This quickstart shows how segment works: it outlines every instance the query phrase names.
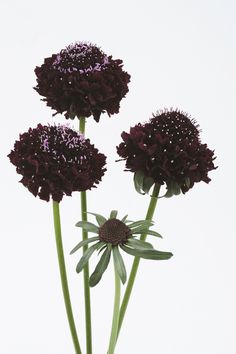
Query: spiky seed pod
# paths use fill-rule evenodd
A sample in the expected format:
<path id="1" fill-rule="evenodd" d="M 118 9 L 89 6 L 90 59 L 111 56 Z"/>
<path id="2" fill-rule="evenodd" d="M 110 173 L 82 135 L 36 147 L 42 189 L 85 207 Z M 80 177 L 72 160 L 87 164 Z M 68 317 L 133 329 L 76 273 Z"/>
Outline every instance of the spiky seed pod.
<path id="1" fill-rule="evenodd" d="M 112 210 L 108 219 L 99 214 L 89 213 L 95 216 L 97 221 L 98 225 L 85 221 L 80 221 L 75 225 L 87 231 L 98 235 L 81 241 L 80 241 L 71 252 L 72 254 L 84 246 L 94 243 L 84 253 L 77 264 L 76 271 L 81 272 L 95 251 L 103 252 L 97 265 L 94 271 L 90 277 L 90 286 L 94 286 L 101 280 L 102 276 L 109 264 L 111 254 L 112 252 L 117 271 L 122 283 L 126 283 L 126 270 L 124 262 L 120 252 L 121 250 L 130 255 L 146 259 L 161 260 L 170 259 L 173 253 L 154 250 L 153 246 L 148 242 L 136 238 L 136 237 L 143 234 L 157 237 L 161 237 L 161 235 L 153 230 L 149 230 L 149 227 L 153 225 L 153 222 L 149 220 L 141 220 L 134 222 L 127 220 L 127 215 L 120 220 L 117 217 L 117 210 Z"/>

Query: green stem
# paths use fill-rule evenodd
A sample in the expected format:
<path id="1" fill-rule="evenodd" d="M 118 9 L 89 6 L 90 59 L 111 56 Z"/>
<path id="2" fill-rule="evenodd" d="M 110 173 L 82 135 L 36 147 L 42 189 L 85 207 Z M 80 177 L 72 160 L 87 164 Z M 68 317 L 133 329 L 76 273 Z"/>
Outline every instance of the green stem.
<path id="1" fill-rule="evenodd" d="M 111 334 L 110 339 L 108 353 L 106 354 L 114 354 L 114 352 L 116 344 L 118 332 L 119 318 L 120 298 L 120 279 L 118 273 L 116 269 L 115 260 L 114 261 L 114 266 L 115 286 L 115 294 L 113 312 L 113 316 Z"/>
<path id="2" fill-rule="evenodd" d="M 87 354 L 92 354 L 92 335 L 91 314 L 91 304 L 90 297 L 89 276 L 89 265 L 87 262 L 87 264 L 84 268 L 83 272 L 84 278 L 84 293 L 85 311 L 86 333 L 86 342 Z M 86 191 L 82 191 L 81 194 L 81 215 L 82 221 L 87 221 L 87 202 Z M 86 122 L 84 117 L 81 117 L 80 120 L 79 129 L 82 134 L 86 133 L 85 132 L 85 124 Z M 83 228 L 82 232 L 82 236 L 83 240 L 84 240 L 88 239 L 88 234 Z M 89 245 L 87 245 L 83 247 L 83 253 L 87 250 L 88 246 Z"/>
<path id="3" fill-rule="evenodd" d="M 56 243 L 58 258 L 60 273 L 62 287 L 67 315 L 71 333 L 75 349 L 76 354 L 82 354 L 79 343 L 73 315 L 70 297 L 67 278 L 65 263 L 63 247 L 61 231 L 60 212 L 59 203 L 53 200 L 53 207 L 54 227 L 55 231 Z"/>
<path id="4" fill-rule="evenodd" d="M 140 257 L 135 257 L 131 270 L 129 278 L 126 289 L 121 306 L 120 310 L 119 319 L 119 324 L 117 337 L 117 339 L 119 334 L 124 318 L 128 304 L 131 294 L 135 280 L 140 261 Z M 160 185 L 156 184 L 155 184 L 151 198 L 146 216 L 146 220 L 152 220 L 156 206 L 160 189 Z M 145 241 L 147 236 L 148 235 L 141 235 L 140 240 L 141 240 Z"/>
<path id="5" fill-rule="evenodd" d="M 80 117 L 79 120 L 79 130 L 83 135 L 85 133 L 85 129 L 86 119 L 84 117 Z"/>

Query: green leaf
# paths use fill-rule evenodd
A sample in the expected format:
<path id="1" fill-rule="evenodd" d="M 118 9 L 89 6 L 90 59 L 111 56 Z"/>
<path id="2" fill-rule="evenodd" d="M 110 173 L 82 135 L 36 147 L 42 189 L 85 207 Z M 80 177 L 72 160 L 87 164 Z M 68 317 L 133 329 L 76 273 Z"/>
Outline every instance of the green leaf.
<path id="1" fill-rule="evenodd" d="M 86 221 L 81 221 L 75 224 L 77 225 L 75 226 L 80 227 L 89 232 L 96 233 L 100 232 L 99 231 L 99 227 L 94 224 Z"/>
<path id="2" fill-rule="evenodd" d="M 131 229 L 133 235 L 134 234 L 143 234 L 147 233 L 148 230 L 151 225 L 146 227 L 145 226 L 143 227 L 144 226 L 137 227 L 133 229 Z"/>
<path id="3" fill-rule="evenodd" d="M 144 193 L 148 194 L 150 190 L 154 183 L 155 183 L 153 178 L 149 177 L 145 177 L 143 181 L 143 189 Z"/>
<path id="4" fill-rule="evenodd" d="M 125 223 L 126 222 L 128 221 L 126 220 L 128 216 L 128 214 L 124 216 L 121 221 Z"/>
<path id="5" fill-rule="evenodd" d="M 150 235 L 155 236 L 161 238 L 163 237 L 158 233 L 152 230 L 147 230 L 145 233 L 146 235 Z"/>
<path id="6" fill-rule="evenodd" d="M 165 195 L 164 196 L 165 198 L 169 198 L 173 196 L 174 194 L 172 188 L 172 183 L 168 183 L 167 186 L 167 191 Z"/>
<path id="7" fill-rule="evenodd" d="M 103 274 L 107 268 L 110 260 L 111 252 L 111 245 L 108 244 L 107 248 L 106 249 L 102 255 L 94 271 L 90 277 L 89 281 L 89 285 L 92 287 L 96 285 L 101 279 Z"/>
<path id="8" fill-rule="evenodd" d="M 174 255 L 173 254 L 169 252 L 165 252 L 154 250 L 143 250 L 143 251 L 124 246 L 126 245 L 124 245 L 119 246 L 127 253 L 133 256 L 134 256 L 146 259 L 161 260 L 165 260 L 170 258 Z"/>
<path id="9" fill-rule="evenodd" d="M 175 195 L 179 195 L 181 193 L 181 189 L 179 185 L 177 183 L 173 183 L 172 190 L 173 190 L 173 194 Z"/>
<path id="10" fill-rule="evenodd" d="M 191 178 L 187 177 L 185 179 L 185 184 L 187 187 L 188 189 L 190 186 L 190 179 Z"/>
<path id="11" fill-rule="evenodd" d="M 78 249 L 86 245 L 88 245 L 88 244 L 97 240 L 99 240 L 99 237 L 91 237 L 93 238 L 89 238 L 85 240 L 83 240 L 76 245 L 72 250 L 70 253 L 71 254 L 75 253 Z"/>
<path id="12" fill-rule="evenodd" d="M 153 221 L 149 220 L 140 220 L 135 222 L 134 222 L 130 224 L 129 223 L 129 228 L 141 227 L 140 226 L 143 228 L 146 227 L 149 227 L 153 225 L 154 224 Z"/>
<path id="13" fill-rule="evenodd" d="M 127 277 L 125 265 L 122 257 L 117 246 L 113 247 L 113 254 L 116 270 L 123 284 L 125 284 Z"/>
<path id="14" fill-rule="evenodd" d="M 118 211 L 116 210 L 112 210 L 110 214 L 110 219 L 115 218 L 117 217 Z"/>
<path id="15" fill-rule="evenodd" d="M 146 193 L 142 193 L 143 187 L 144 176 L 143 172 L 139 171 L 134 173 L 134 184 L 136 191 L 140 194 L 144 194 Z"/>
<path id="16" fill-rule="evenodd" d="M 96 217 L 96 220 L 99 226 L 102 226 L 107 220 L 105 217 L 99 214 L 88 212 L 88 214 L 90 214 Z"/>
<path id="17" fill-rule="evenodd" d="M 133 223 L 133 221 L 131 220 L 126 220 L 125 222 L 126 224 Z M 129 226 L 128 224 L 127 226 Z"/>
<path id="18" fill-rule="evenodd" d="M 130 231 L 132 231 L 132 235 L 139 234 L 146 234 L 148 230 L 148 228 L 136 228 Z"/>
<path id="19" fill-rule="evenodd" d="M 97 242 L 97 243 L 86 250 L 78 263 L 76 268 L 76 272 L 78 273 L 82 271 L 82 270 L 89 260 L 89 259 L 95 250 L 99 249 L 105 244 L 102 242 Z"/>
<path id="20" fill-rule="evenodd" d="M 149 243 L 142 240 L 135 239 L 133 238 L 129 238 L 127 242 L 127 246 L 128 245 L 136 249 L 141 250 L 148 250 L 153 249 L 153 246 Z"/>
<path id="21" fill-rule="evenodd" d="M 175 195 L 179 195 L 181 193 L 181 189 L 179 185 L 175 182 L 171 181 L 167 183 L 167 191 L 165 195 L 163 197 L 169 198 Z"/>
<path id="22" fill-rule="evenodd" d="M 160 196 L 158 196 L 158 199 L 165 198 L 169 198 L 173 196 L 173 195 L 172 191 L 167 189 L 166 193 L 164 195 Z"/>
<path id="23" fill-rule="evenodd" d="M 99 255 L 107 246 L 107 244 L 106 243 L 99 249 L 98 254 Z"/>

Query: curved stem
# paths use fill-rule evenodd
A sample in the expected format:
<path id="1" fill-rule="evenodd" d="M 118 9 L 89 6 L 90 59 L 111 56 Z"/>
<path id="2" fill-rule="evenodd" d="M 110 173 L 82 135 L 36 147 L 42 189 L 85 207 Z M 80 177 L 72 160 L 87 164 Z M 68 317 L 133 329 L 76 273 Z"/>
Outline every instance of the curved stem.
<path id="1" fill-rule="evenodd" d="M 86 342 L 87 354 L 92 354 L 92 336 L 91 315 L 91 304 L 90 297 L 89 276 L 89 265 L 87 262 L 87 264 L 84 268 L 83 272 L 84 278 L 84 293 L 85 311 L 86 333 Z M 81 217 L 82 221 L 87 221 L 87 202 L 86 191 L 82 191 L 81 194 Z M 82 134 L 86 133 L 85 132 L 85 124 L 86 122 L 84 117 L 81 117 L 80 120 L 79 129 Z M 82 236 L 83 240 L 87 240 L 88 238 L 88 233 L 83 228 L 82 232 Z M 89 245 L 87 245 L 83 247 L 83 253 L 87 250 L 88 246 Z"/>
<path id="2" fill-rule="evenodd" d="M 110 338 L 108 353 L 106 354 L 114 354 L 114 352 L 116 344 L 118 332 L 119 318 L 120 298 L 120 279 L 118 273 L 116 269 L 115 260 L 114 261 L 114 267 L 115 287 L 115 295 L 114 299 L 113 316 L 111 333 Z"/>
<path id="3" fill-rule="evenodd" d="M 76 354 L 82 354 L 81 350 L 77 335 L 73 314 L 70 297 L 67 278 L 65 263 L 63 247 L 62 239 L 61 230 L 60 216 L 59 203 L 53 200 L 53 207 L 54 227 L 55 231 L 56 243 L 58 258 L 60 273 L 62 287 L 67 315 L 71 333 L 75 349 Z"/>
<path id="4" fill-rule="evenodd" d="M 117 336 L 117 339 L 119 334 L 124 318 L 128 304 L 131 294 L 135 280 L 140 261 L 140 257 L 135 257 L 131 270 L 129 278 L 126 289 L 121 306 L 120 310 L 119 319 L 119 324 Z M 159 193 L 160 189 L 160 185 L 156 184 L 155 184 L 151 198 L 145 220 L 151 220 L 153 217 L 156 206 Z M 147 236 L 148 235 L 141 235 L 140 240 L 141 240 L 145 241 Z"/>

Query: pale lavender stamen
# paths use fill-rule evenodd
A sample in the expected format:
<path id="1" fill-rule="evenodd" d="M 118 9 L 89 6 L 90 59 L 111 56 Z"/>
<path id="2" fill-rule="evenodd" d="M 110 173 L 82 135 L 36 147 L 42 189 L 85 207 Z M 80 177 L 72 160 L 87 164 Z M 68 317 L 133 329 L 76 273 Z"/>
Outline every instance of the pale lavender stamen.
<path id="1" fill-rule="evenodd" d="M 48 138 L 46 137 L 43 142 L 43 149 L 44 151 L 48 151 L 49 149 L 49 147 Z"/>
<path id="2" fill-rule="evenodd" d="M 94 67 L 90 66 L 89 68 L 83 69 L 79 69 L 74 66 L 67 68 L 63 67 L 64 55 L 66 54 L 72 61 L 77 61 L 81 58 L 85 57 L 91 53 L 94 46 L 92 44 L 86 43 L 76 43 L 70 45 L 63 50 L 58 54 L 57 55 L 52 65 L 54 69 L 55 69 L 62 73 L 71 73 L 79 71 L 80 74 L 84 74 L 91 73 L 98 71 L 101 71 L 109 62 L 109 58 L 105 55 L 102 63 L 96 63 Z"/>
<path id="3" fill-rule="evenodd" d="M 41 142 L 41 145 L 43 152 L 49 152 L 53 155 L 54 155 L 56 159 L 60 159 L 62 157 L 65 162 L 67 160 L 65 156 L 60 153 L 54 148 L 55 144 L 64 144 L 69 148 L 74 149 L 81 148 L 85 139 L 83 134 L 76 132 L 77 136 L 73 136 L 69 124 L 65 124 L 67 125 L 54 125 L 54 127 L 59 134 L 55 133 L 54 138 L 54 144 L 50 143 L 49 145 L 49 132 L 51 128 L 49 124 L 48 129 L 48 131 L 44 131 L 40 138 Z M 49 146 L 52 145 L 54 146 Z"/>

